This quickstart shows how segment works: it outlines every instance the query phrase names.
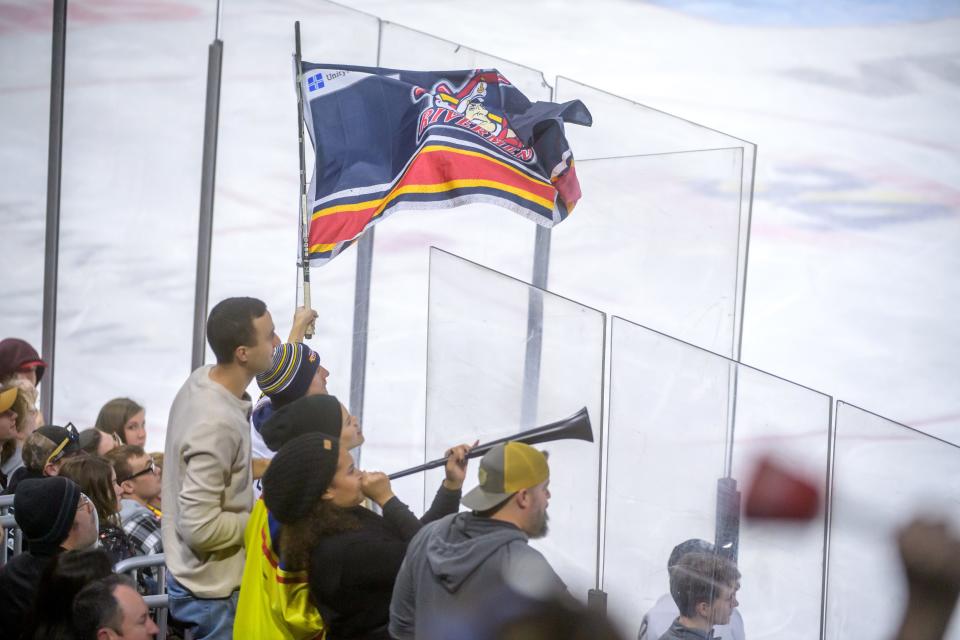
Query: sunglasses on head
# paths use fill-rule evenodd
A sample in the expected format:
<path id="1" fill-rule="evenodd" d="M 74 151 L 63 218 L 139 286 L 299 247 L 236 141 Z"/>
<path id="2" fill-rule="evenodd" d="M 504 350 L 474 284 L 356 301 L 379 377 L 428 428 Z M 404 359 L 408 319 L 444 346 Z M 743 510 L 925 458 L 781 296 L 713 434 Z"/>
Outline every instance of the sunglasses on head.
<path id="1" fill-rule="evenodd" d="M 47 459 L 46 464 L 56 463 L 66 455 L 65 449 L 70 442 L 79 445 L 79 434 L 72 422 L 68 422 L 64 427 L 67 432 L 67 437 L 63 439 L 51 453 Z"/>

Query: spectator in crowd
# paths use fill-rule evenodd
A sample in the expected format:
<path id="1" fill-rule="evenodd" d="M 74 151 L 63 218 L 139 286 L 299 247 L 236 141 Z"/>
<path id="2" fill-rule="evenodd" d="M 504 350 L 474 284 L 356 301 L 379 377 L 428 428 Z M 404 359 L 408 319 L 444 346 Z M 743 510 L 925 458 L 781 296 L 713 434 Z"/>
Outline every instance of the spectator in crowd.
<path id="1" fill-rule="evenodd" d="M 3 622 L 3 631 L 11 638 L 19 638 L 24 618 L 30 609 L 43 572 L 56 555 L 66 550 L 90 549 L 97 541 L 96 513 L 89 498 L 82 494 L 76 483 L 63 477 L 24 480 L 19 484 L 14 498 L 15 518 L 29 545 L 29 550 L 15 556 L 0 568 L 0 618 Z"/>
<path id="2" fill-rule="evenodd" d="M 739 587 L 740 573 L 731 560 L 715 553 L 689 552 L 682 556 L 676 564 L 670 568 L 670 592 L 678 607 L 679 615 L 668 630 L 660 636 L 660 640 L 687 640 L 708 639 L 713 637 L 713 628 L 717 625 L 729 625 L 733 611 L 738 604 L 736 594 Z"/>
<path id="3" fill-rule="evenodd" d="M 161 492 L 160 477 L 153 459 L 137 445 L 124 445 L 109 452 L 106 458 L 112 465 L 118 480 L 121 502 L 120 517 L 123 529 L 130 539 L 138 555 L 147 555 L 162 553 L 161 512 L 150 504 Z"/>
<path id="4" fill-rule="evenodd" d="M 304 563 L 297 570 L 281 557 L 279 540 L 289 532 L 267 509 L 262 498 L 256 501 L 245 534 L 246 557 L 233 637 L 265 637 L 292 640 L 315 638 L 323 632 L 323 621 L 311 597 Z M 271 451 L 278 450 L 293 438 L 310 433 L 322 433 L 332 439 L 338 439 L 342 448 L 353 449 L 364 442 L 356 421 L 334 396 L 320 395 L 306 397 L 278 409 L 262 427 L 262 433 Z"/>
<path id="5" fill-rule="evenodd" d="M 960 537 L 945 522 L 920 518 L 913 520 L 897 533 L 897 543 L 901 562 L 907 582 L 907 602 L 896 640 L 939 640 L 945 637 L 960 594 Z"/>
<path id="6" fill-rule="evenodd" d="M 164 456 L 163 452 L 149 452 L 148 454 L 153 460 L 157 474 L 162 486 Z M 150 506 L 154 508 L 159 514 L 162 509 L 162 493 L 150 501 Z"/>
<path id="7" fill-rule="evenodd" d="M 18 390 L 12 409 L 16 414 L 16 419 L 13 448 L 12 453 L 5 457 L 4 461 L 0 468 L 0 480 L 4 475 L 6 479 L 1 484 L 5 485 L 17 470 L 24 466 L 22 455 L 23 446 L 28 438 L 38 427 L 42 426 L 42 417 L 36 406 L 37 394 L 35 386 L 25 379 L 15 379 L 9 384 Z"/>
<path id="8" fill-rule="evenodd" d="M 79 432 L 79 442 L 80 448 L 88 454 L 103 457 L 109 452 L 122 444 L 116 434 L 104 432 L 94 428 L 89 428 Z"/>
<path id="9" fill-rule="evenodd" d="M 243 536 L 253 503 L 249 421 L 251 402 L 245 390 L 256 375 L 270 367 L 274 348 L 280 344 L 271 315 L 262 301 L 251 298 L 228 298 L 215 305 L 208 318 L 205 332 L 218 364 L 194 370 L 177 394 L 170 410 L 164 459 L 169 460 L 162 477 L 165 515 L 162 519 L 163 544 L 168 569 L 167 580 L 171 615 L 191 627 L 195 639 L 231 637 L 244 560 Z"/>
<path id="10" fill-rule="evenodd" d="M 251 453 L 253 461 L 253 478 L 258 481 L 254 486 L 255 499 L 260 497 L 260 480 L 274 453 L 264 443 L 259 430 L 276 408 L 308 394 L 326 393 L 326 380 L 329 372 L 320 365 L 317 354 L 302 344 L 306 332 L 318 315 L 314 310 L 299 306 L 295 313 L 292 327 L 287 342 L 278 346 L 274 351 L 272 362 L 268 369 L 257 376 L 257 381 L 262 393 L 251 414 Z M 278 399 L 275 405 L 270 394 L 278 395 Z M 265 386 L 270 392 L 265 391 Z"/>
<path id="11" fill-rule="evenodd" d="M 638 635 L 638 640 L 658 640 L 671 626 L 680 614 L 679 607 L 670 593 L 666 593 L 657 600 L 653 608 L 644 615 Z M 686 554 L 694 552 L 710 554 L 714 554 L 714 545 L 707 541 L 699 539 L 689 539 L 674 547 L 668 560 L 667 568 L 668 572 L 679 563 Z M 745 635 L 742 617 L 738 609 L 734 609 L 729 624 L 718 624 L 714 626 L 713 631 L 714 637 L 718 640 L 745 640 Z"/>
<path id="12" fill-rule="evenodd" d="M 120 492 L 115 473 L 110 463 L 99 457 L 85 455 L 73 458 L 64 463 L 60 471 L 60 475 L 70 478 L 80 487 L 81 491 L 91 499 L 98 515 L 99 527 L 98 535 L 101 547 L 109 553 L 114 564 L 137 554 L 136 549 L 120 524 Z"/>
<path id="13" fill-rule="evenodd" d="M 255 458 L 270 459 L 275 454 L 265 443 L 260 431 L 273 412 L 298 399 L 310 395 L 327 394 L 326 381 L 330 373 L 321 364 L 317 353 L 301 342 L 291 342 L 279 345 L 274 351 L 270 368 L 256 376 L 257 383 L 264 395 L 255 406 L 251 417 L 252 430 L 251 434 L 252 454 Z"/>
<path id="14" fill-rule="evenodd" d="M 71 422 L 66 427 L 47 425 L 40 427 L 25 440 L 22 452 L 24 466 L 14 472 L 4 493 L 9 494 L 15 493 L 17 484 L 24 479 L 58 476 L 61 467 L 66 460 L 83 453 L 79 446 L 79 435 Z"/>
<path id="15" fill-rule="evenodd" d="M 101 409 L 96 420 L 95 428 L 101 431 L 116 435 L 122 444 L 131 444 L 143 447 L 146 443 L 145 410 L 141 405 L 128 398 L 114 398 L 106 403 Z"/>
<path id="16" fill-rule="evenodd" d="M 620 640 L 621 636 L 603 612 L 593 611 L 568 598 L 532 593 L 522 589 L 516 589 L 505 583 L 501 587 L 490 589 L 475 600 L 459 603 L 457 607 L 437 612 L 436 616 L 426 621 L 424 630 L 418 629 L 418 638 L 425 640 L 461 640 L 467 636 L 472 640 Z"/>
<path id="17" fill-rule="evenodd" d="M 528 545 L 528 539 L 546 536 L 548 522 L 547 511 L 549 500 L 549 470 L 546 454 L 530 446 L 516 441 L 492 447 L 481 459 L 478 486 L 462 498 L 462 503 L 474 511 L 452 514 L 423 528 L 412 540 L 396 581 L 390 605 L 390 636 L 402 640 L 417 637 L 425 622 L 441 611 L 478 598 L 514 575 L 535 581 L 542 591 L 569 598 L 565 585 L 542 555 Z"/>
<path id="18" fill-rule="evenodd" d="M 427 513 L 419 521 L 394 494 L 384 473 L 361 473 L 355 466 L 347 448 L 323 433 L 314 432 L 292 439 L 280 449 L 264 477 L 264 501 L 271 514 L 281 523 L 280 556 L 291 570 L 306 570 L 311 594 L 323 618 L 327 638 L 334 640 L 345 638 L 388 638 L 389 604 L 393 583 L 410 540 L 423 524 L 457 511 L 470 446 L 460 445 L 447 452 L 446 476 Z M 330 397 L 316 396 L 299 400 L 277 414 L 274 419 L 290 421 L 290 430 L 305 431 L 313 412 L 301 411 Z M 361 506 L 366 496 L 382 507 L 382 516 Z"/>
<path id="19" fill-rule="evenodd" d="M 0 341 L 0 384 L 5 384 L 15 379 L 25 379 L 36 387 L 40 382 L 46 369 L 46 365 L 37 352 L 30 344 L 20 338 L 7 338 Z"/>
<path id="20" fill-rule="evenodd" d="M 17 452 L 17 425 L 18 415 L 14 409 L 18 396 L 19 388 L 13 385 L 5 385 L 0 388 L 0 488 L 5 489 L 9 478 L 15 469 L 11 463 Z"/>
<path id="21" fill-rule="evenodd" d="M 118 638 L 125 640 L 147 640 L 156 636 L 158 628 L 149 614 L 149 610 L 144 600 L 136 590 L 131 578 L 121 575 L 111 575 L 86 585 L 76 596 L 73 603 L 73 621 L 77 640 L 114 640 Z"/>
<path id="22" fill-rule="evenodd" d="M 74 638 L 72 615 L 72 603 L 77 593 L 87 584 L 112 574 L 112 566 L 109 555 L 101 549 L 78 551 L 67 551 L 54 557 L 43 573 L 28 621 L 25 627 L 24 640 L 70 640 Z"/>

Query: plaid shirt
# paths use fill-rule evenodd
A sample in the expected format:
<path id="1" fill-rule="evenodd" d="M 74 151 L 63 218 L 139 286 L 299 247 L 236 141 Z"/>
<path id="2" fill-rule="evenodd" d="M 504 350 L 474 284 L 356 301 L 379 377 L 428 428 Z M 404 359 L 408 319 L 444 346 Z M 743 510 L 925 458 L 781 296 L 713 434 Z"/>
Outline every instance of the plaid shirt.
<path id="1" fill-rule="evenodd" d="M 145 507 L 137 510 L 130 516 L 123 521 L 123 529 L 135 546 L 138 555 L 149 555 L 163 552 L 161 529 L 161 520 Z"/>

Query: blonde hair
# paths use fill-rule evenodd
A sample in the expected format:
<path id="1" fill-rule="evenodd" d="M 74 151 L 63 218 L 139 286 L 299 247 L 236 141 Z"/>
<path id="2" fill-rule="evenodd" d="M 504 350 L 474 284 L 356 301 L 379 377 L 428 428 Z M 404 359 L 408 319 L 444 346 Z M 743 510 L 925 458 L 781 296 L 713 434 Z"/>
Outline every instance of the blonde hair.
<path id="1" fill-rule="evenodd" d="M 11 385 L 18 387 L 18 394 L 13 406 L 14 411 L 17 413 L 16 430 L 23 435 L 29 420 L 40 414 L 36 404 L 38 393 L 36 388 L 30 381 L 23 379 L 18 379 L 11 382 Z M 34 426 L 34 430 L 41 425 L 38 421 Z"/>

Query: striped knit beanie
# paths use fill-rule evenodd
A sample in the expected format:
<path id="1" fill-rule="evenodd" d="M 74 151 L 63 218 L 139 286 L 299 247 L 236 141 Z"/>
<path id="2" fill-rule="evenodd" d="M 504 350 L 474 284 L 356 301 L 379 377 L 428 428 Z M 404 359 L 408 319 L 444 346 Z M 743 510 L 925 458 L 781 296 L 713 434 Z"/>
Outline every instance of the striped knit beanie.
<path id="1" fill-rule="evenodd" d="M 320 364 L 318 354 L 302 343 L 283 343 L 275 349 L 271 365 L 267 370 L 256 376 L 257 383 L 262 392 L 270 397 L 274 408 L 279 408 L 304 396 Z"/>

